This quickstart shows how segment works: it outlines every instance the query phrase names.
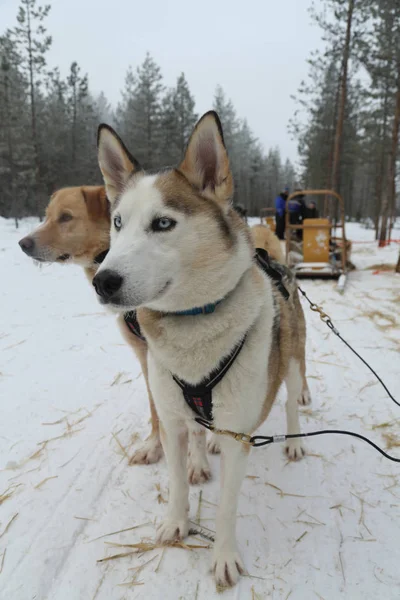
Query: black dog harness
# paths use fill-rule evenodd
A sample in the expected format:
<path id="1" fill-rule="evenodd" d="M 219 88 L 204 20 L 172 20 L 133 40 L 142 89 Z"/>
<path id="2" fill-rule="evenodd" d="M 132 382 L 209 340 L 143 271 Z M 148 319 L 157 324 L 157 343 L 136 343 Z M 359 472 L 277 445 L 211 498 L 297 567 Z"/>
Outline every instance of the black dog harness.
<path id="1" fill-rule="evenodd" d="M 173 379 L 181 389 L 185 400 L 187 404 L 197 416 L 210 422 L 212 421 L 212 412 L 213 408 L 212 397 L 212 391 L 217 384 L 221 381 L 235 361 L 243 347 L 246 339 L 247 333 L 240 342 L 235 347 L 232 352 L 223 358 L 219 364 L 209 375 L 196 385 L 192 385 L 180 379 L 176 376 L 172 375 Z M 256 250 L 255 259 L 258 265 L 271 280 L 286 301 L 289 297 L 289 292 L 285 287 L 282 280 L 287 271 L 283 266 L 278 263 L 271 264 L 268 253 L 264 249 L 258 248 Z M 131 332 L 140 339 L 146 341 L 141 332 L 139 323 L 137 319 L 136 311 L 130 311 L 124 314 L 124 319 L 127 326 Z"/>
<path id="2" fill-rule="evenodd" d="M 182 391 L 185 400 L 188 406 L 200 417 L 208 421 L 212 422 L 212 411 L 213 407 L 212 398 L 212 390 L 224 377 L 232 365 L 239 354 L 244 344 L 246 335 L 239 344 L 234 348 L 233 352 L 224 358 L 222 360 L 216 369 L 211 372 L 202 382 L 193 386 L 173 375 L 174 381 L 178 384 Z"/>

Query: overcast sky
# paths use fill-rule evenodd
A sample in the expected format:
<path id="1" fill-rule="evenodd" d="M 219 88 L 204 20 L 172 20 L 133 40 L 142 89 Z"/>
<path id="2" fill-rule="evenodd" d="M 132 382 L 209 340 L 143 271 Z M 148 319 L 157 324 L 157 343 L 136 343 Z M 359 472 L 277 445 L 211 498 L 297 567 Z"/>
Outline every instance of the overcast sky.
<path id="1" fill-rule="evenodd" d="M 47 23 L 48 32 L 53 36 L 53 44 L 48 57 L 49 66 L 59 66 L 64 77 L 67 73 L 71 62 L 76 59 L 84 72 L 88 72 L 91 90 L 96 93 L 102 90 L 114 106 L 118 101 L 128 65 L 138 66 L 148 50 L 161 67 L 166 85 L 173 85 L 180 72 L 184 71 L 196 101 L 196 110 L 200 114 L 210 109 L 216 85 L 220 83 L 233 102 L 239 116 L 247 117 L 249 124 L 266 149 L 279 144 L 283 157 L 297 159 L 297 146 L 287 133 L 287 124 L 296 106 L 290 98 L 307 74 L 306 58 L 311 50 L 321 46 L 320 30 L 311 24 L 307 10 L 312 0 L 98 0 L 50 0 L 52 7 Z M 19 0 L 0 0 L 0 31 L 15 24 Z"/>

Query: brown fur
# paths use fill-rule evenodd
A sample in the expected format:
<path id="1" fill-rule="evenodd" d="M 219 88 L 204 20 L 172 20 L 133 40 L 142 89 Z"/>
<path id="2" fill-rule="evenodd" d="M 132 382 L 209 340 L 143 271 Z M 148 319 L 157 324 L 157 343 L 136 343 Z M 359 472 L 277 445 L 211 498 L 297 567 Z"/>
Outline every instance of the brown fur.
<path id="1" fill-rule="evenodd" d="M 46 210 L 46 218 L 44 224 L 36 230 L 32 236 L 38 249 L 44 253 L 44 259 L 53 262 L 57 261 L 59 256 L 69 254 L 76 262 L 87 266 L 95 256 L 109 247 L 109 234 L 110 220 L 107 200 L 103 186 L 84 186 L 59 189 L 54 193 Z M 64 214 L 70 214 L 73 218 L 67 222 L 60 222 L 60 217 Z"/>
<path id="2" fill-rule="evenodd" d="M 54 193 L 47 208 L 45 223 L 31 235 L 39 251 L 52 252 L 53 256 L 52 262 L 56 261 L 58 256 L 70 253 L 72 261 L 83 265 L 90 285 L 95 275 L 98 267 L 94 263 L 95 256 L 109 248 L 110 214 L 104 186 L 83 186 L 60 189 Z M 151 437 L 159 437 L 159 422 L 149 385 L 147 369 L 147 344 L 132 334 L 125 324 L 122 315 L 117 320 L 125 341 L 131 346 L 141 365 L 148 393 L 151 417 Z M 61 224 L 58 219 L 65 212 L 73 216 L 72 220 Z M 138 462 L 147 462 L 146 457 L 142 456 Z M 135 462 L 135 455 L 131 460 L 131 464 Z"/>
<path id="3" fill-rule="evenodd" d="M 178 169 L 192 185 L 201 193 L 203 197 L 209 197 L 222 206 L 232 198 L 234 190 L 233 177 L 230 169 L 228 156 L 223 141 L 222 130 L 219 131 L 219 135 L 215 138 L 215 147 L 211 144 L 198 144 L 200 136 L 207 136 L 209 132 L 214 130 L 215 124 L 215 115 L 207 114 L 198 122 L 191 136 L 184 158 Z M 214 157 L 214 152 L 219 158 Z M 200 157 L 198 153 L 202 154 Z"/>
<path id="4" fill-rule="evenodd" d="M 270 384 L 257 428 L 266 420 L 275 398 L 288 370 L 289 361 L 292 357 L 300 362 L 300 369 L 303 381 L 303 393 L 308 387 L 306 377 L 305 352 L 306 332 L 306 328 L 304 315 L 298 294 L 297 289 L 292 289 L 290 298 L 287 302 L 283 297 L 278 290 L 272 290 L 279 310 L 280 317 L 278 320 L 279 326 L 279 330 L 276 334 L 276 340 L 274 340 L 269 359 L 268 372 L 277 374 L 274 378 L 270 378 Z"/>
<path id="5" fill-rule="evenodd" d="M 125 323 L 122 315 L 120 315 L 117 321 L 124 339 L 131 347 L 135 353 L 140 363 L 145 381 L 149 401 L 151 420 L 151 432 L 148 438 L 159 437 L 159 420 L 158 416 L 149 384 L 147 361 L 147 343 L 136 336 L 133 335 L 127 327 Z M 131 457 L 130 464 L 135 464 L 135 457 Z"/>
<path id="6" fill-rule="evenodd" d="M 106 156 L 102 152 L 103 145 L 99 143 L 99 152 L 98 156 L 100 171 L 101 169 L 106 188 L 108 197 L 111 203 L 115 205 L 121 190 L 128 184 L 130 178 L 138 172 L 140 172 L 139 164 L 133 159 L 116 133 L 107 126 L 103 126 L 99 135 L 107 139 L 109 143 L 107 146 L 108 151 Z M 123 148 L 122 154 L 117 150 L 121 147 Z"/>
<path id="7" fill-rule="evenodd" d="M 280 243 L 278 239 L 274 233 L 270 229 L 264 225 L 257 224 L 251 227 L 251 232 L 254 245 L 257 248 L 262 248 L 266 250 L 269 254 L 271 258 L 282 264 L 286 263 L 285 262 L 283 251 Z"/>
<path id="8" fill-rule="evenodd" d="M 234 232 L 230 226 L 228 221 L 221 208 L 212 200 L 200 194 L 197 188 L 190 184 L 189 180 L 178 170 L 175 170 L 159 175 L 155 185 L 161 192 L 165 205 L 188 215 L 207 212 L 213 218 L 218 222 L 222 238 L 225 241 L 227 248 L 231 248 L 235 241 L 235 237 Z"/>

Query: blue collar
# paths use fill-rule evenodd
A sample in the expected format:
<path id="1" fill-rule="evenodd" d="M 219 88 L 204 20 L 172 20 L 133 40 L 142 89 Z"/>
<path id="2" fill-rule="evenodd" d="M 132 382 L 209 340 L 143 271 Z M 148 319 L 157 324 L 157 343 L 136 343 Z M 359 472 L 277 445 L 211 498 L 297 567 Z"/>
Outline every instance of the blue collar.
<path id="1" fill-rule="evenodd" d="M 218 302 L 212 303 L 207 304 L 201 307 L 195 307 L 187 310 L 179 311 L 174 312 L 170 314 L 178 316 L 192 316 L 202 314 L 210 314 L 214 312 L 216 307 L 221 301 L 220 299 Z"/>

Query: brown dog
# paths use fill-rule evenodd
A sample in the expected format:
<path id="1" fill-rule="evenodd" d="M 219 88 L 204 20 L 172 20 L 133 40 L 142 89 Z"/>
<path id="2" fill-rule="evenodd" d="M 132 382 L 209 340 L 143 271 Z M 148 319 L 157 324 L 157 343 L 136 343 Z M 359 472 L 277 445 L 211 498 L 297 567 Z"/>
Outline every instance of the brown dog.
<path id="1" fill-rule="evenodd" d="M 21 239 L 19 243 L 22 249 L 27 255 L 40 262 L 74 263 L 83 267 L 90 284 L 109 247 L 110 213 L 104 186 L 84 186 L 60 189 L 54 193 L 47 208 L 45 222 L 28 236 Z M 133 334 L 125 322 L 123 316 L 119 316 L 118 321 L 123 337 L 134 351 L 140 362 L 148 391 L 151 415 L 151 433 L 141 448 L 134 453 L 130 460 L 130 464 L 148 464 L 157 462 L 163 454 L 159 433 L 159 422 L 148 383 L 147 368 L 147 343 Z"/>

